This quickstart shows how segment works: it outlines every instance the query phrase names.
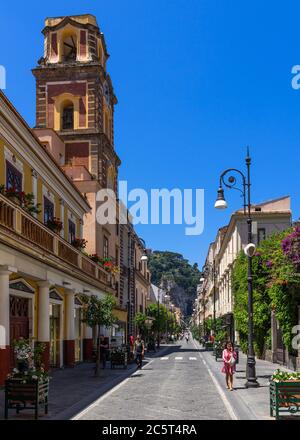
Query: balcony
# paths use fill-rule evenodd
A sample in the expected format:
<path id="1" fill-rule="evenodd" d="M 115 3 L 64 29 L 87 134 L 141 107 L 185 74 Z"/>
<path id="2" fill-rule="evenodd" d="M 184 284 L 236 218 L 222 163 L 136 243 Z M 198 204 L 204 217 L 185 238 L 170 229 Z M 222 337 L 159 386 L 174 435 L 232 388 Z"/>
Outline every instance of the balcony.
<path id="1" fill-rule="evenodd" d="M 74 269 L 78 271 L 78 275 L 91 277 L 92 281 L 100 282 L 111 288 L 111 274 L 106 271 L 82 252 L 78 250 L 57 234 L 49 229 L 41 222 L 32 216 L 11 200 L 0 194 L 0 234 L 3 241 L 8 237 L 16 240 L 16 247 L 24 251 L 29 254 L 33 251 L 40 253 L 40 257 L 44 260 L 46 255 L 49 263 L 57 266 L 61 271 L 65 268 L 74 273 Z"/>

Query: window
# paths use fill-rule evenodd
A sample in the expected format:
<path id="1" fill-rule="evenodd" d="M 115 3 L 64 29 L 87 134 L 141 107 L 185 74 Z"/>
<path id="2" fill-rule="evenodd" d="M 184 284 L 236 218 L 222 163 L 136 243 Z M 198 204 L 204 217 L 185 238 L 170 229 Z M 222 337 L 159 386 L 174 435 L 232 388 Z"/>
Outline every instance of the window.
<path id="1" fill-rule="evenodd" d="M 62 130 L 70 130 L 74 129 L 74 107 L 72 103 L 70 103 L 64 106 L 62 113 Z"/>
<path id="2" fill-rule="evenodd" d="M 75 239 L 75 223 L 73 221 L 69 220 L 68 225 L 68 239 L 71 244 Z"/>
<path id="3" fill-rule="evenodd" d="M 44 223 L 47 223 L 49 219 L 50 220 L 53 220 L 54 216 L 54 204 L 46 197 L 44 197 Z"/>
<path id="4" fill-rule="evenodd" d="M 75 61 L 77 57 L 77 44 L 76 35 L 71 35 L 67 37 L 66 37 L 63 42 L 63 61 L 67 62 L 70 61 Z"/>
<path id="5" fill-rule="evenodd" d="M 263 240 L 267 239 L 266 238 L 266 229 L 264 228 L 259 228 L 258 231 L 257 241 L 259 245 Z"/>
<path id="6" fill-rule="evenodd" d="M 108 258 L 109 252 L 109 244 L 108 239 L 105 235 L 104 237 L 103 244 L 103 256 L 104 258 Z"/>
<path id="7" fill-rule="evenodd" d="M 15 168 L 10 162 L 6 161 L 6 188 L 8 189 L 13 188 L 18 191 L 22 191 L 22 173 Z"/>

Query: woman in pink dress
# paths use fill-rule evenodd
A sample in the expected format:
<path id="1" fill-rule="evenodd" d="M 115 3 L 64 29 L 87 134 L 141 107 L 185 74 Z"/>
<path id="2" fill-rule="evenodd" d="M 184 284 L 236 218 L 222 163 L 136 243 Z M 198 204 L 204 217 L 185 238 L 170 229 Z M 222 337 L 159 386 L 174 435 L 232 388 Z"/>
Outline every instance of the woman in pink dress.
<path id="1" fill-rule="evenodd" d="M 236 370 L 236 364 L 237 354 L 232 343 L 231 342 L 227 342 L 223 351 L 222 358 L 224 363 L 223 365 L 222 372 L 226 374 L 226 382 L 227 388 L 231 391 L 233 391 L 233 376 Z"/>

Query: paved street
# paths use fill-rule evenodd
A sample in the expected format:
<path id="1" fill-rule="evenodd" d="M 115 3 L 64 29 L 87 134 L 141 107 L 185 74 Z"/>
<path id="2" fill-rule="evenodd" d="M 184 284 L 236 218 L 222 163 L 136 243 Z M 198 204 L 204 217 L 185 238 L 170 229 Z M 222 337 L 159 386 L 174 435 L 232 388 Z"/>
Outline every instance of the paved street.
<path id="1" fill-rule="evenodd" d="M 176 344 L 162 347 L 158 353 L 147 354 L 142 371 L 137 371 L 134 364 L 129 365 L 128 370 L 119 369 L 113 370 L 109 368 L 102 370 L 99 378 L 93 377 L 93 365 L 84 363 L 73 369 L 64 369 L 53 372 L 50 387 L 50 398 L 49 413 L 46 417 L 40 409 L 40 420 L 84 419 L 107 420 L 126 420 L 143 419 L 152 420 L 239 419 L 244 420 L 269 419 L 269 378 L 278 365 L 257 359 L 257 376 L 261 386 L 257 389 L 248 389 L 244 387 L 245 382 L 246 356 L 240 353 L 240 359 L 234 381 L 234 392 L 229 392 L 225 387 L 224 375 L 221 373 L 222 361 L 216 362 L 212 352 L 204 351 L 196 341 L 190 340 L 188 344 L 183 340 Z M 18 415 L 11 410 L 9 419 L 28 420 L 32 419 L 32 411 L 22 412 Z M 0 393 L 0 419 L 4 413 L 4 394 L 3 389 Z"/>
<path id="2" fill-rule="evenodd" d="M 142 371 L 137 371 L 113 389 L 78 414 L 74 419 L 87 420 L 139 419 L 158 420 L 174 420 L 178 419 L 187 420 L 199 419 L 234 420 L 275 420 L 269 416 L 269 379 L 273 372 L 279 366 L 266 361 L 257 360 L 256 367 L 257 377 L 261 387 L 254 389 L 245 389 L 246 356 L 241 353 L 234 381 L 234 391 L 230 392 L 225 386 L 224 376 L 221 370 L 223 361 L 216 362 L 212 352 L 203 350 L 197 342 L 190 339 L 189 343 L 182 341 L 168 350 L 164 355 L 146 362 Z M 290 371 L 285 368 L 281 366 L 281 370 Z"/>
<path id="3" fill-rule="evenodd" d="M 181 346 L 173 346 L 165 355 L 147 362 L 142 370 L 138 371 L 109 393 L 99 399 L 84 411 L 77 415 L 77 419 L 123 419 L 152 419 L 171 420 L 182 419 L 186 420 L 199 419 L 231 419 L 230 414 L 226 408 L 208 371 L 204 365 L 199 350 L 191 340 L 188 344 L 184 341 Z"/>

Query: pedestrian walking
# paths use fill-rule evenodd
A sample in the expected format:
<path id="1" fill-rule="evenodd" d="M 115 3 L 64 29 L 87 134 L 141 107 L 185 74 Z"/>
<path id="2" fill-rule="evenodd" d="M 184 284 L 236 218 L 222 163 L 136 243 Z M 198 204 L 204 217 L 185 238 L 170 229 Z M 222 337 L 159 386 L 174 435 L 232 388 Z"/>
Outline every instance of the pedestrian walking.
<path id="1" fill-rule="evenodd" d="M 134 352 L 135 358 L 137 365 L 137 369 L 141 369 L 142 367 L 142 362 L 144 355 L 144 348 L 145 350 L 144 342 L 141 337 L 141 335 L 137 335 L 137 337 L 134 344 Z"/>
<path id="2" fill-rule="evenodd" d="M 233 376 L 236 370 L 236 366 L 237 354 L 235 350 L 234 351 L 234 346 L 232 342 L 228 341 L 225 346 L 225 349 L 223 350 L 222 357 L 224 363 L 223 365 L 222 372 L 225 373 L 226 377 L 226 384 L 227 388 L 231 391 L 233 391 Z"/>
<path id="3" fill-rule="evenodd" d="M 134 357 L 134 336 L 131 334 L 129 338 L 130 350 L 130 361 L 133 361 Z"/>

